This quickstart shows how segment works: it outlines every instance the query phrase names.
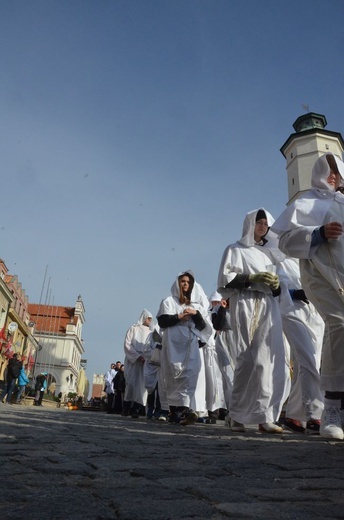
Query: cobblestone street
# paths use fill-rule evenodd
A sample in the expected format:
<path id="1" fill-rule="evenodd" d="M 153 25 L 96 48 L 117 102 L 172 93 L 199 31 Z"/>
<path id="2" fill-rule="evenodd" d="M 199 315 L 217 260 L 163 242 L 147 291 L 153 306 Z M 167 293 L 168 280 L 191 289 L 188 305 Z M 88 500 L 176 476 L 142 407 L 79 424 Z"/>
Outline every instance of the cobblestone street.
<path id="1" fill-rule="evenodd" d="M 317 436 L 298 435 L 287 432 L 281 435 L 260 434 L 254 427 L 244 434 L 232 434 L 222 421 L 215 425 L 198 424 L 186 427 L 153 421 L 109 415 L 99 412 L 72 411 L 11 405 L 0 404 L 0 445 L 2 488 L 0 503 L 0 519 L 94 519 L 153 520 L 249 518 L 308 519 L 318 518 L 331 520 L 344 518 L 344 443 L 328 441 Z"/>

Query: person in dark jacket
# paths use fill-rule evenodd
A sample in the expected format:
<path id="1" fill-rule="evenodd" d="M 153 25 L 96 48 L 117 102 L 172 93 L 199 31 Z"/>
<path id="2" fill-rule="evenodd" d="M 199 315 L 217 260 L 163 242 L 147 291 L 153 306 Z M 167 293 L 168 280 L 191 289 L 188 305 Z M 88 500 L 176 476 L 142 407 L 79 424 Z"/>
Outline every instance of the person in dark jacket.
<path id="1" fill-rule="evenodd" d="M 44 393 L 47 387 L 47 372 L 41 372 L 36 378 L 35 388 L 36 394 L 34 404 L 36 406 L 43 406 L 42 403 Z"/>
<path id="2" fill-rule="evenodd" d="M 115 377 L 114 376 L 113 384 L 115 392 L 114 405 L 114 414 L 121 414 L 123 411 L 123 407 L 125 387 L 124 365 L 122 364 Z M 130 403 L 127 404 L 130 406 Z"/>
<path id="3" fill-rule="evenodd" d="M 0 400 L 4 403 L 11 404 L 11 398 L 14 388 L 16 380 L 18 377 L 22 368 L 22 362 L 18 359 L 18 355 L 19 354 L 15 353 L 8 363 L 7 370 L 6 382 L 6 386 L 0 397 Z M 7 395 L 6 401 L 4 400 Z"/>

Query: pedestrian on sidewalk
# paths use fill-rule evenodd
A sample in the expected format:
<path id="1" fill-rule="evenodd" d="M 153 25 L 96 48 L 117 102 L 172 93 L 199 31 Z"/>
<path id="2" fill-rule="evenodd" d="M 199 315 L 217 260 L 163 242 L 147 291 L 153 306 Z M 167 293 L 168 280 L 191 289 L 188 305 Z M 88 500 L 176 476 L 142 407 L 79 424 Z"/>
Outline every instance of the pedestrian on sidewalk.
<path id="1" fill-rule="evenodd" d="M 0 396 L 0 400 L 7 404 L 11 404 L 11 399 L 12 395 L 15 385 L 15 383 L 19 375 L 22 368 L 22 363 L 19 358 L 17 353 L 14 353 L 12 357 L 8 362 L 6 380 L 6 386 L 4 390 Z M 5 399 L 6 396 L 6 401 Z"/>
<path id="2" fill-rule="evenodd" d="M 21 401 L 23 394 L 25 394 L 25 389 L 27 384 L 29 384 L 29 379 L 26 374 L 24 366 L 22 366 L 20 373 L 18 377 L 18 386 L 19 388 L 18 393 L 16 399 L 16 404 L 22 404 Z"/>
<path id="3" fill-rule="evenodd" d="M 42 403 L 44 393 L 47 387 L 47 377 L 48 373 L 46 372 L 41 372 L 36 378 L 35 389 L 36 393 L 34 403 L 35 406 L 43 406 Z"/>

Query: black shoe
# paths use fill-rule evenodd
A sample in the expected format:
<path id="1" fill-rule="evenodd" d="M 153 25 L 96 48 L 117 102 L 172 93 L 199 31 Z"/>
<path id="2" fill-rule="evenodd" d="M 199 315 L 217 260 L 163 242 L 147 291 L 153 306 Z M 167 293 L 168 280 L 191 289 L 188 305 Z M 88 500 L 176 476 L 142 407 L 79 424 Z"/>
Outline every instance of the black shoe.
<path id="1" fill-rule="evenodd" d="M 186 425 L 193 424 L 197 421 L 198 417 L 198 414 L 194 411 L 190 409 L 190 410 L 185 411 L 182 415 L 179 422 L 182 425 Z"/>
<path id="2" fill-rule="evenodd" d="M 307 431 L 306 430 L 303 426 L 300 421 L 290 418 L 285 417 L 283 421 L 283 426 L 287 429 L 291 431 L 303 434 Z"/>
<path id="3" fill-rule="evenodd" d="M 178 424 L 180 421 L 180 415 L 176 412 L 170 412 L 168 416 L 168 421 L 169 423 Z"/>

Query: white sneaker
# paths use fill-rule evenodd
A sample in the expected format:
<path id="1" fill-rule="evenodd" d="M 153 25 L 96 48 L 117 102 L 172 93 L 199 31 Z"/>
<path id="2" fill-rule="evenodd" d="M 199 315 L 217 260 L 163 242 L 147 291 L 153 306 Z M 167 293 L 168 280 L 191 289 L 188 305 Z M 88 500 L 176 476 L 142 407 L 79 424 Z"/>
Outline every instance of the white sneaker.
<path id="1" fill-rule="evenodd" d="M 344 439 L 344 433 L 342 427 L 342 423 L 341 414 L 339 408 L 325 404 L 325 407 L 322 413 L 320 429 L 320 435 L 325 438 L 328 438 L 342 440 Z"/>
<path id="2" fill-rule="evenodd" d="M 230 427 L 231 431 L 236 432 L 244 432 L 246 431 L 244 425 L 241 423 L 237 422 L 232 419 L 230 421 Z"/>
<path id="3" fill-rule="evenodd" d="M 283 428 L 271 422 L 269 422 L 267 423 L 259 424 L 259 431 L 266 433 L 283 433 Z"/>

